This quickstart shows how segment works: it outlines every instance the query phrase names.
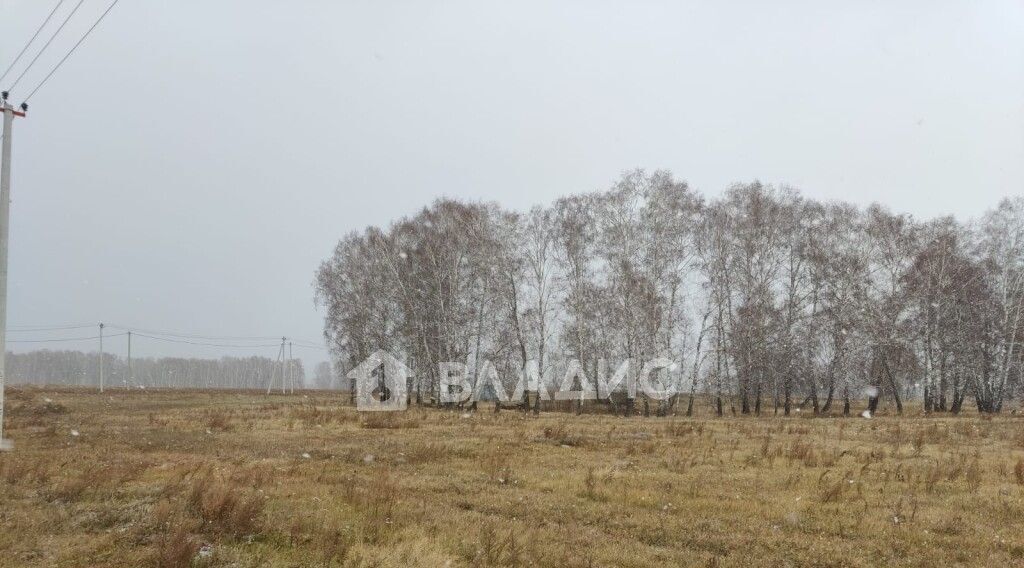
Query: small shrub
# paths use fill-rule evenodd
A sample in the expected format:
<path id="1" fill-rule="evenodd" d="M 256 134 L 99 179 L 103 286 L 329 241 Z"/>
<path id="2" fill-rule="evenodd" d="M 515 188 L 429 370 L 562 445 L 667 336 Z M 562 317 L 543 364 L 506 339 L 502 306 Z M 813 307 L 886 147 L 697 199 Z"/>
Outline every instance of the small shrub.
<path id="1" fill-rule="evenodd" d="M 186 526 L 179 525 L 161 534 L 157 540 L 157 549 L 153 563 L 159 568 L 188 568 L 199 549 L 200 545 L 188 532 Z"/>
<path id="2" fill-rule="evenodd" d="M 562 420 L 554 426 L 545 426 L 542 432 L 544 439 L 551 441 L 559 445 L 572 446 L 574 447 L 582 445 L 582 438 L 572 433 L 568 425 L 568 420 Z"/>
<path id="3" fill-rule="evenodd" d="M 800 461 L 807 467 L 816 467 L 818 463 L 817 455 L 813 447 L 810 443 L 797 440 L 791 445 L 787 456 L 790 462 L 796 461 Z"/>
<path id="4" fill-rule="evenodd" d="M 231 419 L 228 412 L 221 410 L 208 411 L 206 417 L 206 427 L 211 430 L 226 432 L 232 429 Z"/>
<path id="5" fill-rule="evenodd" d="M 187 500 L 187 506 L 190 512 L 197 515 L 204 521 L 204 525 L 216 532 L 233 536 L 256 534 L 260 531 L 264 504 L 264 498 L 255 491 L 244 489 L 235 484 L 212 480 L 209 475 L 194 479 Z"/>

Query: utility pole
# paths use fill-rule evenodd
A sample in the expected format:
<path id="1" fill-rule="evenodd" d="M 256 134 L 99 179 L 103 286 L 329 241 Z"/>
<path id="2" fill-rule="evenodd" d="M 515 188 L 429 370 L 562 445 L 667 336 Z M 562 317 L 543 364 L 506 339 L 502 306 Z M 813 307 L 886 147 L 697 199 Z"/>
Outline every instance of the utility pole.
<path id="1" fill-rule="evenodd" d="M 128 372 L 128 376 L 126 382 L 126 388 L 134 384 L 132 368 L 131 345 L 131 331 L 127 331 L 127 352 Z"/>
<path id="2" fill-rule="evenodd" d="M 288 346 L 288 358 L 289 377 L 290 393 L 294 395 L 294 377 L 291 372 L 291 367 L 293 355 L 292 354 L 292 343 L 293 342 L 289 341 Z"/>
<path id="3" fill-rule="evenodd" d="M 2 156 L 2 164 L 0 164 L 0 450 L 10 450 L 13 446 L 10 441 L 3 439 L 3 421 L 4 395 L 6 371 L 5 365 L 6 345 L 7 270 L 8 266 L 8 249 L 12 140 L 13 120 L 15 116 L 24 117 L 28 107 L 23 103 L 21 112 L 16 111 L 7 101 L 8 94 L 5 90 L 2 95 L 3 128 L 1 148 Z"/>
<path id="4" fill-rule="evenodd" d="M 286 358 L 285 343 L 287 339 L 286 337 L 282 337 L 281 349 L 282 369 L 282 394 L 286 394 L 286 380 L 285 376 L 286 362 Z"/>
<path id="5" fill-rule="evenodd" d="M 104 386 L 104 364 L 103 333 L 104 325 L 101 321 L 99 324 L 99 392 L 103 394 Z"/>
<path id="6" fill-rule="evenodd" d="M 277 365 L 275 361 L 275 363 L 271 369 L 271 373 L 268 382 L 267 395 L 270 395 L 273 387 L 273 378 L 276 373 L 276 369 Z M 280 361 L 283 357 L 283 341 L 282 345 L 279 349 L 278 360 Z M 283 361 L 282 363 L 282 374 L 283 372 Z M 282 382 L 283 380 L 283 373 L 282 375 Z"/>

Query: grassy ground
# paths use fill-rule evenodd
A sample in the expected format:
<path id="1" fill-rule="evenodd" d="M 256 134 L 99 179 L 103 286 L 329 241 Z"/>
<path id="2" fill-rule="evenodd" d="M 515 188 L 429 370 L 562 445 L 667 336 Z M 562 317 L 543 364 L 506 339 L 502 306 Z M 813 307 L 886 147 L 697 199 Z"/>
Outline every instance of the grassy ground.
<path id="1" fill-rule="evenodd" d="M 178 392 L 93 392 L 35 389 L 8 390 L 6 434 L 15 441 L 16 451 L 0 455 L 0 566 L 639 566 L 662 565 L 743 566 L 1024 565 L 1024 420 L 1016 417 L 795 418 L 620 418 L 598 415 L 543 414 L 538 418 L 511 411 L 466 413 L 414 409 L 398 415 L 358 416 L 340 396 Z"/>

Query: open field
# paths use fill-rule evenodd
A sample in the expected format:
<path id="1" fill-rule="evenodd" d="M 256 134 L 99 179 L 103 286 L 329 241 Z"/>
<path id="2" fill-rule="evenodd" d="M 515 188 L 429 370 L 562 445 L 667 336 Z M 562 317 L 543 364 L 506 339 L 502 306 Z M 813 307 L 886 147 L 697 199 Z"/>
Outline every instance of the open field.
<path id="1" fill-rule="evenodd" d="M 396 415 L 358 416 L 341 395 L 274 395 L 185 392 L 91 392 L 37 389 L 8 389 L 7 432 L 17 449 L 0 457 L 0 564 L 7 566 L 635 566 L 659 565 L 737 566 L 1024 565 L 1024 420 L 1018 417 L 746 418 L 629 418 L 548 413 L 535 417 L 512 411 L 463 413 L 415 409 Z"/>

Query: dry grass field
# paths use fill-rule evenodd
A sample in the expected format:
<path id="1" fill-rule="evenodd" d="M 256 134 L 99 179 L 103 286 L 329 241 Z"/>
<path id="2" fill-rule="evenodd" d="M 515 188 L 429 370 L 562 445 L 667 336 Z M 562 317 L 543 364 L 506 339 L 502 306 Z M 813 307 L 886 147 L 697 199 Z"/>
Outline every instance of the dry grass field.
<path id="1" fill-rule="evenodd" d="M 1001 566 L 1024 565 L 1024 420 L 1014 416 L 831 418 L 637 418 L 549 413 L 536 417 L 512 411 L 464 413 L 415 409 L 396 415 L 359 416 L 340 395 L 264 396 L 252 393 L 140 392 L 9 389 L 6 434 L 15 441 L 16 451 L 0 455 L 0 563 L 4 566 L 750 566 Z"/>

